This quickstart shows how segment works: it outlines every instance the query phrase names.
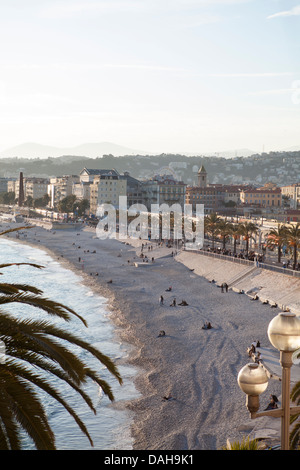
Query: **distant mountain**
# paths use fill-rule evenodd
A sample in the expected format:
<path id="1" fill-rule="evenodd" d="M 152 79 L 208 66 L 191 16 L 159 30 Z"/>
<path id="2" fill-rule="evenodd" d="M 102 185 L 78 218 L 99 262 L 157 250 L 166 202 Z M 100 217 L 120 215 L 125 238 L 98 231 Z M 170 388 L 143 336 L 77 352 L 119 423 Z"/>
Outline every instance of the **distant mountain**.
<path id="1" fill-rule="evenodd" d="M 298 151 L 300 150 L 300 145 L 295 145 L 297 146 L 293 146 L 288 148 L 283 149 L 283 151 L 289 152 Z"/>
<path id="2" fill-rule="evenodd" d="M 219 151 L 220 152 L 206 153 L 203 155 L 208 156 L 214 156 L 226 158 L 243 157 L 248 157 L 255 154 L 257 152 L 249 149 L 235 149 L 237 150 Z"/>
<path id="3" fill-rule="evenodd" d="M 128 172 L 133 177 L 141 180 L 150 178 L 156 175 L 171 173 L 179 180 L 189 185 L 197 184 L 197 171 L 203 164 L 207 172 L 209 183 L 222 184 L 253 184 L 257 186 L 270 182 L 275 183 L 281 186 L 299 182 L 300 168 L 300 151 L 296 152 L 276 152 L 257 154 L 247 157 L 243 157 L 238 154 L 231 158 L 211 155 L 191 156 L 177 154 L 143 155 L 123 155 L 119 157 L 109 153 L 97 158 L 92 158 L 68 155 L 54 158 L 0 158 L 0 177 L 18 178 L 21 170 L 25 177 L 47 177 L 67 175 L 79 175 L 84 167 L 92 169 L 115 169 L 121 174 Z"/>
<path id="4" fill-rule="evenodd" d="M 10 158 L 14 157 L 23 158 L 55 158 L 65 156 L 93 158 L 101 157 L 107 154 L 111 154 L 115 156 L 143 154 L 146 153 L 139 150 L 132 149 L 109 142 L 102 142 L 98 143 L 88 143 L 73 147 L 66 148 L 62 148 L 38 144 L 36 143 L 25 143 L 0 152 L 0 158 Z"/>

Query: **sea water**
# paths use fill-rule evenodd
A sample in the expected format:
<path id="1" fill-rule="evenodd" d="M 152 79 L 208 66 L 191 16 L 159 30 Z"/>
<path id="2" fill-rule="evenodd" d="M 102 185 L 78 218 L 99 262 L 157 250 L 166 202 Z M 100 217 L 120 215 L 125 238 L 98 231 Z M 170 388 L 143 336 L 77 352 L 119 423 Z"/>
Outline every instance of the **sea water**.
<path id="1" fill-rule="evenodd" d="M 6 282 L 28 284 L 36 287 L 42 290 L 45 297 L 68 306 L 74 310 L 88 322 L 87 329 L 80 320 L 75 317 L 68 323 L 61 319 L 52 316 L 34 307 L 18 304 L 5 305 L 5 312 L 9 311 L 24 318 L 40 318 L 49 320 L 61 328 L 66 328 L 75 335 L 92 345 L 108 356 L 115 362 L 118 358 L 126 359 L 131 346 L 122 344 L 117 335 L 114 326 L 111 321 L 106 299 L 94 293 L 83 283 L 83 279 L 74 272 L 65 268 L 57 261 L 42 250 L 12 241 L 0 240 L 0 264 L 9 263 L 32 263 L 42 265 L 42 269 L 24 265 L 2 268 L 0 282 Z M 46 410 L 50 425 L 55 435 L 57 450 L 85 450 L 89 449 L 112 450 L 132 449 L 132 440 L 130 430 L 132 417 L 124 405 L 126 400 L 130 400 L 138 396 L 133 383 L 137 371 L 131 366 L 122 364 L 117 367 L 123 380 L 122 386 L 115 378 L 102 364 L 88 353 L 76 350 L 76 346 L 68 346 L 74 351 L 111 386 L 115 399 L 113 403 L 106 397 L 98 386 L 92 382 L 87 384 L 84 389 L 90 397 L 97 411 L 96 415 L 73 389 L 56 378 L 51 377 L 51 384 L 61 391 L 63 396 L 76 412 L 84 423 L 93 441 L 94 448 L 64 407 L 47 395 L 40 391 L 43 404 Z M 33 443 L 25 435 L 24 444 L 26 449 L 34 449 Z"/>

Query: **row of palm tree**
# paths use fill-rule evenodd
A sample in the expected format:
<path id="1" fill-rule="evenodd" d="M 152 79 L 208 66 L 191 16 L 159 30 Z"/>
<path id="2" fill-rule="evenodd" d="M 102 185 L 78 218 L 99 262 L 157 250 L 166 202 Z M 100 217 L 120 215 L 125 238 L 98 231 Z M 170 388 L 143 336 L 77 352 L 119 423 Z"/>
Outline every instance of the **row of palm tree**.
<path id="1" fill-rule="evenodd" d="M 216 237 L 221 238 L 223 245 L 223 249 L 225 249 L 226 243 L 230 236 L 233 240 L 233 252 L 236 253 L 236 247 L 238 239 L 243 239 L 246 243 L 245 249 L 247 256 L 249 251 L 249 242 L 258 232 L 258 228 L 255 223 L 251 222 L 233 223 L 229 222 L 227 219 L 223 219 L 216 214 L 213 213 L 205 217 L 204 226 L 205 231 L 212 239 L 212 246 L 214 250 L 214 244 Z M 278 251 L 278 262 L 281 263 L 282 250 L 285 245 L 287 249 L 290 249 L 293 255 L 293 269 L 296 269 L 298 257 L 298 251 L 300 247 L 300 222 L 294 225 L 286 224 L 278 224 L 277 228 L 271 228 L 267 235 L 266 244 L 268 247 L 272 247 L 276 246 Z"/>
<path id="2" fill-rule="evenodd" d="M 247 254 L 249 250 L 249 242 L 258 231 L 258 227 L 252 222 L 232 223 L 227 220 L 220 217 L 217 214 L 213 213 L 205 217 L 204 224 L 204 231 L 211 236 L 212 240 L 212 246 L 214 250 L 214 243 L 216 237 L 221 238 L 223 245 L 223 249 L 225 249 L 227 240 L 231 237 L 233 238 L 234 249 L 234 253 L 236 253 L 236 247 L 238 239 L 244 239 L 246 243 L 245 249 Z"/>
<path id="3" fill-rule="evenodd" d="M 281 262 L 282 250 L 283 246 L 290 247 L 293 255 L 293 269 L 295 269 L 297 264 L 298 254 L 298 250 L 300 247 L 300 223 L 295 224 L 297 225 L 288 226 L 284 224 L 278 224 L 278 227 L 271 229 L 268 235 L 267 244 L 269 246 L 277 246 L 278 254 L 278 262 Z"/>

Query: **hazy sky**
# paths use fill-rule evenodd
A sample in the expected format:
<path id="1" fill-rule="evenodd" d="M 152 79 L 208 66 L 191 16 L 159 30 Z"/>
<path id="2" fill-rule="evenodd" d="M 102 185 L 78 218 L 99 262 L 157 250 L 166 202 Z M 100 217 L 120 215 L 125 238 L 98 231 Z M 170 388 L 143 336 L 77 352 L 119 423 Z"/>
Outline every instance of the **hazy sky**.
<path id="1" fill-rule="evenodd" d="M 258 151 L 269 151 L 300 145 L 300 0 L 58 0 L 0 0 L 0 39 L 1 43 L 0 66 L 0 150 L 26 142 L 60 146 L 74 146 L 82 143 L 109 141 L 132 148 L 152 152 L 204 152 L 248 148 Z"/>

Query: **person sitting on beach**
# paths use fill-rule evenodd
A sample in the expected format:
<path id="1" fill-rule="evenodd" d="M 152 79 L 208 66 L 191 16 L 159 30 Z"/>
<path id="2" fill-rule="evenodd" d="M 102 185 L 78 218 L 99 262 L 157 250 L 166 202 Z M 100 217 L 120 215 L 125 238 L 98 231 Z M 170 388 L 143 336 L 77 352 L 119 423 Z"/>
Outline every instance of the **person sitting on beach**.
<path id="1" fill-rule="evenodd" d="M 167 291 L 165 292 L 170 292 L 172 290 L 172 286 L 171 286 L 165 290 Z"/>
<path id="2" fill-rule="evenodd" d="M 212 327 L 211 323 L 210 322 L 206 322 L 203 326 L 202 329 L 206 329 L 204 330 L 208 329 L 211 329 Z"/>
<path id="3" fill-rule="evenodd" d="M 177 305 L 184 306 L 188 306 L 188 303 L 184 300 L 182 300 L 181 303 L 180 303 Z"/>
<path id="4" fill-rule="evenodd" d="M 165 400 L 169 400 L 173 399 L 171 395 L 172 394 L 169 394 L 166 396 L 161 397 Z"/>
<path id="5" fill-rule="evenodd" d="M 250 348 L 247 349 L 247 350 L 249 357 L 252 357 L 252 354 L 255 354 L 255 346 L 252 344 Z"/>
<path id="6" fill-rule="evenodd" d="M 258 363 L 259 364 L 262 360 L 261 354 L 262 353 L 258 352 L 256 357 L 255 358 L 255 363 Z"/>
<path id="7" fill-rule="evenodd" d="M 163 330 L 162 329 L 159 333 L 158 337 L 166 336 L 165 335 L 165 331 Z"/>
<path id="8" fill-rule="evenodd" d="M 265 410 L 269 410 L 278 408 L 277 401 L 278 403 L 278 398 L 274 395 L 270 395 L 271 399 L 267 407 L 266 409 L 265 407 Z"/>
<path id="9" fill-rule="evenodd" d="M 176 298 L 174 298 L 171 304 L 170 305 L 170 306 L 175 307 L 176 305 Z"/>

